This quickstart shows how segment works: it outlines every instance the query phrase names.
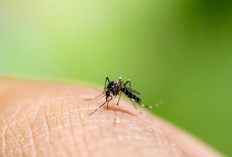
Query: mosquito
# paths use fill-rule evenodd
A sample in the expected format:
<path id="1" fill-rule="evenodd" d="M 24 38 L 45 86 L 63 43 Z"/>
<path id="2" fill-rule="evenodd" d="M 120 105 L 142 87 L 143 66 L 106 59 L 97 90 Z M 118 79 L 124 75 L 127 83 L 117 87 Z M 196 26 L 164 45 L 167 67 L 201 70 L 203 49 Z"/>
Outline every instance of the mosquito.
<path id="1" fill-rule="evenodd" d="M 104 97 L 106 98 L 104 103 L 97 108 L 92 112 L 88 115 L 91 115 L 97 111 L 106 104 L 107 104 L 107 109 L 109 103 L 112 99 L 117 97 L 118 95 L 119 97 L 116 106 L 116 111 L 120 101 L 121 95 L 123 93 L 129 98 L 131 99 L 136 109 L 138 109 L 137 108 L 134 102 L 135 102 L 143 107 L 145 107 L 152 108 L 149 106 L 147 106 L 143 104 L 141 104 L 142 100 L 134 94 L 141 95 L 141 93 L 131 88 L 131 82 L 129 78 L 125 83 L 123 82 L 121 77 L 120 76 L 118 81 L 109 81 L 111 80 L 107 77 L 106 76 L 105 83 L 103 93 L 92 99 L 94 99 L 95 99 L 106 96 Z M 129 87 L 127 86 L 129 83 Z M 87 100 L 91 100 L 91 99 L 87 99 Z M 116 115 L 116 112 L 115 113 Z"/>

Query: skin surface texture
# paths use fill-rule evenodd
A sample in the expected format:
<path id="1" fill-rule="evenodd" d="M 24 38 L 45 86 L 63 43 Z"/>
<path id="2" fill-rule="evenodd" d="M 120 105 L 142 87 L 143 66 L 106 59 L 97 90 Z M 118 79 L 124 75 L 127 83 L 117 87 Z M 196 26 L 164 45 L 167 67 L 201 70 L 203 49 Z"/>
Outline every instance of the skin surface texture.
<path id="1" fill-rule="evenodd" d="M 116 123 L 114 126 L 115 106 L 117 99 L 111 101 L 108 110 L 105 106 L 90 116 L 88 115 L 104 102 L 105 98 L 88 101 L 83 100 L 85 99 L 92 98 L 100 94 L 100 92 L 91 87 L 87 87 L 83 85 L 44 81 L 33 81 L 4 78 L 0 78 L 0 157 L 17 156 L 24 156 L 28 157 L 39 156 L 57 156 L 100 157 L 156 157 L 166 157 L 170 156 L 175 157 L 189 156 L 196 157 L 210 157 L 223 156 L 218 153 L 198 140 L 165 121 L 151 114 L 140 107 L 136 110 L 131 102 L 122 98 L 116 113 Z"/>

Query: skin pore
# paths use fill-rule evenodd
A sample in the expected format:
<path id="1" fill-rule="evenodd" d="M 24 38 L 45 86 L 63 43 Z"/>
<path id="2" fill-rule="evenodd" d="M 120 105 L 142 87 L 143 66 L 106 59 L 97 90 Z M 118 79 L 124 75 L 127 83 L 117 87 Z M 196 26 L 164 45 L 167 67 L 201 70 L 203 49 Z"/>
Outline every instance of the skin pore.
<path id="1" fill-rule="evenodd" d="M 108 110 L 105 106 L 90 116 L 88 115 L 106 100 L 104 98 L 91 101 L 85 101 L 84 99 L 92 98 L 100 94 L 91 87 L 87 87 L 83 85 L 44 81 L 34 81 L 4 78 L 0 78 L 0 156 L 65 156 L 114 157 L 125 156 L 129 157 L 156 156 L 180 156 L 211 157 L 222 156 L 217 152 L 204 144 L 190 135 L 165 121 L 149 113 L 140 107 L 136 110 L 131 102 L 121 99 L 116 116 L 116 125 L 114 125 L 114 109 L 117 99 L 110 102 Z"/>

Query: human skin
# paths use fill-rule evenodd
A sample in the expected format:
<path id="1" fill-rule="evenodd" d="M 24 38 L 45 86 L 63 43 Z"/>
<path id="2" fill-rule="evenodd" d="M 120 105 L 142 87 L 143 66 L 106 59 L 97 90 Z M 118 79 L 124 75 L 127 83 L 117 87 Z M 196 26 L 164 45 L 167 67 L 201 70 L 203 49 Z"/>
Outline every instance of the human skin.
<path id="1" fill-rule="evenodd" d="M 78 84 L 63 83 L 51 81 L 34 81 L 4 78 L 0 78 L 0 157 L 9 156 L 50 156 L 59 157 L 57 156 L 100 157 L 151 157 L 182 156 L 205 157 L 211 157 L 222 156 L 217 152 L 190 135 L 156 116 L 152 115 L 141 107 L 136 110 L 131 102 L 121 99 L 119 106 L 116 113 L 116 123 L 114 124 L 114 111 L 117 98 L 111 101 L 108 110 L 105 106 L 90 116 L 89 115 L 93 110 L 97 108 L 104 102 L 104 98 L 98 100 L 88 101 L 84 99 L 96 97 L 100 93 L 93 88 Z"/>

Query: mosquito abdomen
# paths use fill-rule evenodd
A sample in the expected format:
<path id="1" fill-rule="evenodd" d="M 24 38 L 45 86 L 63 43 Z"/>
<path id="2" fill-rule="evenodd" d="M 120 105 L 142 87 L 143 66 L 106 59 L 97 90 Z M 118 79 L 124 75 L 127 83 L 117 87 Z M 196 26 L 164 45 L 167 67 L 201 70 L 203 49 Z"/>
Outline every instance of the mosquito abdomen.
<path id="1" fill-rule="evenodd" d="M 124 92 L 126 96 L 127 95 L 131 100 L 132 98 L 132 101 L 139 102 L 143 101 L 142 100 L 132 93 L 125 88 L 123 88 L 122 90 L 123 94 Z"/>

